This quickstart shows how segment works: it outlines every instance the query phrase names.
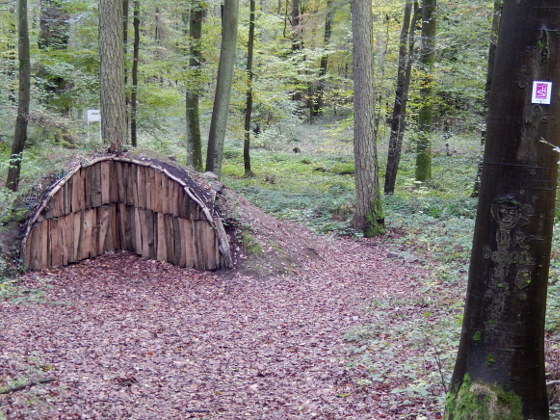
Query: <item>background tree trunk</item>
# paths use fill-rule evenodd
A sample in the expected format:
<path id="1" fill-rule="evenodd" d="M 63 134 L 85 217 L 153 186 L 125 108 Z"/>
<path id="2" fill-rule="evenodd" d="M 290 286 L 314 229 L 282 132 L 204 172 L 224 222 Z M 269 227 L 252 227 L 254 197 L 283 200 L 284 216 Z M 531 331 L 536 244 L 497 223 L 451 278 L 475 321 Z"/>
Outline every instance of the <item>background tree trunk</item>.
<path id="1" fill-rule="evenodd" d="M 206 170 L 214 173 L 221 178 L 221 170 L 223 158 L 223 151 L 227 124 L 228 112 L 235 60 L 236 45 L 237 37 L 239 5 L 239 0 L 225 0 L 224 7 L 222 38 L 215 97 L 210 128 L 206 165 Z"/>
<path id="2" fill-rule="evenodd" d="M 414 39 L 414 29 L 418 13 L 418 6 L 417 2 L 411 0 L 407 0 L 405 4 L 402 29 L 400 34 L 399 55 L 396 92 L 391 123 L 389 144 L 384 189 L 384 195 L 393 194 L 400 161 L 403 135 L 405 129 L 406 109 L 413 57 Z M 414 2 L 414 11 L 412 6 Z"/>
<path id="3" fill-rule="evenodd" d="M 64 50 L 68 49 L 70 25 L 70 15 L 59 1 L 49 0 L 41 0 L 40 5 L 40 29 L 38 41 L 38 46 L 48 57 L 50 51 L 59 50 Z M 68 117 L 70 114 L 70 106 L 69 101 L 60 99 L 70 86 L 71 82 L 58 74 L 51 72 L 46 66 L 40 66 L 38 73 L 39 77 L 44 80 L 43 87 L 47 95 L 44 101 L 49 108 L 54 109 L 63 115 Z"/>
<path id="4" fill-rule="evenodd" d="M 194 0 L 191 3 L 191 9 L 189 19 L 190 56 L 189 60 L 190 74 L 186 96 L 187 145 L 187 164 L 190 165 L 198 171 L 202 171 L 203 167 L 202 154 L 202 144 L 200 127 L 199 104 L 199 90 L 201 67 L 203 58 L 200 43 L 202 32 L 202 25 L 204 10 L 202 1 Z"/>
<path id="5" fill-rule="evenodd" d="M 110 142 L 110 151 L 122 155 L 122 144 L 126 134 L 126 117 L 124 83 L 124 57 L 123 34 L 123 9 L 121 0 L 99 0 L 99 39 L 100 73 L 101 125 L 102 140 Z"/>
<path id="6" fill-rule="evenodd" d="M 27 139 L 27 132 L 30 102 L 30 51 L 27 10 L 27 0 L 18 0 L 18 47 L 19 75 L 18 106 L 15 129 L 7 178 L 6 187 L 12 191 L 17 191 L 19 185 L 22 159 L 24 147 Z"/>
<path id="7" fill-rule="evenodd" d="M 245 135 L 244 142 L 244 166 L 245 176 L 253 176 L 251 168 L 250 150 L 251 132 L 251 123 L 253 100 L 252 88 L 253 74 L 252 68 L 253 64 L 254 35 L 255 29 L 255 0 L 250 0 L 250 8 L 249 27 L 248 44 L 247 67 L 247 80 L 246 103 L 244 126 Z"/>
<path id="8" fill-rule="evenodd" d="M 326 77 L 328 69 L 328 52 L 322 55 L 320 62 L 319 79 L 316 88 L 316 92 L 313 101 L 313 105 L 310 111 L 314 117 L 322 115 L 324 104 L 324 96 L 326 84 Z M 325 49 L 328 49 L 332 33 L 333 12 L 332 7 L 332 0 L 327 0 L 326 9 L 325 23 L 324 36 L 323 40 Z"/>
<path id="9" fill-rule="evenodd" d="M 373 39 L 372 28 L 373 18 L 370 0 L 352 0 L 353 61 L 354 73 L 354 144 L 356 195 L 356 209 L 353 224 L 354 228 L 363 232 L 365 236 L 371 237 L 384 232 L 384 219 L 378 179 L 377 152 L 374 125 L 374 103 L 375 99 L 374 84 L 373 51 Z"/>
<path id="10" fill-rule="evenodd" d="M 492 27 L 489 42 L 487 66 L 487 72 L 485 89 L 484 108 L 485 115 L 487 114 L 489 97 L 492 79 L 493 68 L 495 60 L 495 53 L 497 45 L 499 28 L 503 5 L 503 0 L 494 0 Z M 471 195 L 474 198 L 478 197 L 480 190 L 480 183 L 482 171 L 482 161 L 480 161 Z M 481 145 L 485 145 L 486 131 L 486 127 L 484 127 L 481 134 Z"/>
<path id="11" fill-rule="evenodd" d="M 483 165 L 482 183 L 472 250 L 466 304 L 460 346 L 447 403 L 447 419 L 469 418 L 549 419 L 544 360 L 544 323 L 557 178 L 557 156 L 541 139 L 556 145 L 560 145 L 560 101 L 557 93 L 560 86 L 560 35 L 557 30 L 560 14 L 557 2 L 552 0 L 536 0 L 532 2 L 505 2 L 500 30 L 489 103 L 488 130 Z M 552 81 L 552 101 L 550 105 L 533 103 L 532 96 L 533 81 Z M 466 407 L 467 398 L 499 402 L 491 413 L 482 407 Z"/>
<path id="12" fill-rule="evenodd" d="M 133 147 L 138 147 L 137 130 L 137 111 L 138 106 L 137 102 L 138 84 L 139 51 L 140 35 L 140 0 L 134 0 L 133 7 L 133 26 L 134 30 L 133 47 L 133 55 L 132 74 L 131 109 L 131 118 L 130 127 L 131 143 Z"/>
<path id="13" fill-rule="evenodd" d="M 423 0 L 422 13 L 422 42 L 420 54 L 420 59 L 422 75 L 420 82 L 420 88 L 421 104 L 418 116 L 418 131 L 416 163 L 416 180 L 421 181 L 427 181 L 431 179 L 431 159 L 432 157 L 431 136 L 433 129 L 433 67 L 435 60 L 436 18 L 437 4 L 437 0 Z"/>

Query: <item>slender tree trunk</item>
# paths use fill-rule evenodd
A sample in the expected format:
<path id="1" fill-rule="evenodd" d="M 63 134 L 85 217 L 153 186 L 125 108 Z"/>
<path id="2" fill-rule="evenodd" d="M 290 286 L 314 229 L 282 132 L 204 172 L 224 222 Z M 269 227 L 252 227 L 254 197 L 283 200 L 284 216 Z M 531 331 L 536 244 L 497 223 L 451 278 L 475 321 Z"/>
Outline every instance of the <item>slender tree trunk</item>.
<path id="1" fill-rule="evenodd" d="M 354 80 L 354 144 L 356 195 L 356 209 L 353 224 L 354 228 L 363 232 L 366 237 L 374 236 L 384 232 L 384 219 L 378 177 L 377 155 L 374 125 L 374 108 L 375 94 L 374 87 L 372 7 L 370 0 L 352 0 L 352 12 L 353 54 Z"/>
<path id="2" fill-rule="evenodd" d="M 420 89 L 421 103 L 418 116 L 418 125 L 419 137 L 417 140 L 416 163 L 416 180 L 421 181 L 426 181 L 430 180 L 432 176 L 431 169 L 432 150 L 431 141 L 431 136 L 433 129 L 433 82 L 433 67 L 435 59 L 436 17 L 437 5 L 436 0 L 423 0 L 422 15 L 422 44 L 420 54 L 420 59 L 422 75 L 420 83 L 421 85 Z"/>
<path id="3" fill-rule="evenodd" d="M 300 13 L 301 13 L 299 0 L 292 0 L 291 5 L 292 6 L 291 11 L 292 35 L 292 52 L 297 53 L 303 49 L 303 43 L 302 30 L 300 26 Z M 292 97 L 293 100 L 298 102 L 302 100 L 302 93 L 297 87 L 296 90 L 293 94 Z"/>
<path id="4" fill-rule="evenodd" d="M 18 0 L 18 7 L 17 11 L 18 21 L 18 49 L 19 71 L 18 107 L 16 121 L 15 130 L 10 159 L 6 185 L 11 191 L 17 191 L 19 185 L 22 159 L 24 148 L 27 138 L 27 132 L 30 102 L 30 50 L 27 9 L 27 0 Z"/>
<path id="5" fill-rule="evenodd" d="M 131 109 L 131 121 L 130 125 L 131 143 L 133 147 L 138 147 L 137 130 L 137 111 L 138 105 L 137 101 L 138 83 L 139 50 L 140 38 L 140 0 L 134 0 L 133 19 L 134 36 L 133 41 L 133 57 L 132 74 Z"/>
<path id="6" fill-rule="evenodd" d="M 328 67 L 328 54 L 325 54 L 321 57 L 318 84 L 317 82 L 315 96 L 313 102 L 313 106 L 311 110 L 313 116 L 319 116 L 322 114 L 324 105 L 324 94 L 326 83 L 326 78 Z M 327 49 L 329 45 L 332 33 L 333 12 L 332 9 L 332 0 L 327 0 L 326 11 L 324 37 L 324 48 Z"/>
<path id="7" fill-rule="evenodd" d="M 487 114 L 488 104 L 492 78 L 493 68 L 495 60 L 495 55 L 498 39 L 498 34 L 503 5 L 504 0 L 495 0 L 494 4 L 492 26 L 489 42 L 487 74 L 486 79 L 484 105 L 484 113 Z M 482 171 L 482 161 L 480 161 L 478 167 L 477 173 L 471 197 L 475 198 L 478 197 L 480 189 L 480 183 Z M 481 137 L 481 145 L 484 146 L 486 134 L 486 127 L 482 130 Z"/>
<path id="8" fill-rule="evenodd" d="M 413 56 L 414 40 L 414 28 L 416 20 L 418 16 L 418 5 L 416 1 L 411 0 L 407 0 L 405 4 L 402 29 L 400 34 L 399 55 L 396 92 L 391 123 L 384 191 L 385 194 L 393 194 L 400 161 L 403 135 L 405 128 L 406 108 Z"/>
<path id="9" fill-rule="evenodd" d="M 190 78 L 186 95 L 187 146 L 187 164 L 192 166 L 198 171 L 202 171 L 203 167 L 202 152 L 202 143 L 200 127 L 199 104 L 199 89 L 202 61 L 203 60 L 200 42 L 202 34 L 202 24 L 204 11 L 202 2 L 198 0 L 193 0 L 191 4 L 191 8 L 189 20 L 190 54 L 189 64 L 190 70 Z"/>
<path id="10" fill-rule="evenodd" d="M 255 17 L 255 0 L 250 0 L 250 8 L 249 27 L 248 44 L 247 67 L 247 80 L 246 103 L 244 127 L 245 132 L 244 147 L 244 168 L 246 177 L 253 176 L 251 168 L 250 150 L 251 134 L 251 123 L 253 100 L 252 88 L 253 76 L 253 51 L 254 47 Z"/>
<path id="11" fill-rule="evenodd" d="M 523 419 L 544 420 L 549 419 L 544 358 L 544 325 L 548 275 L 556 193 L 558 157 L 542 139 L 556 146 L 560 145 L 560 101 L 557 93 L 560 86 L 560 34 L 557 30 L 560 14 L 557 1 L 552 0 L 537 0 L 530 2 L 505 1 L 489 99 L 488 126 L 481 187 L 470 267 L 465 311 L 459 350 L 447 403 L 447 419 Z M 539 103 L 533 96 L 534 81 L 552 82 L 552 100 L 550 104 Z M 478 401 L 477 405 L 467 405 L 469 401 Z"/>
<path id="12" fill-rule="evenodd" d="M 124 79 L 123 13 L 122 0 L 99 0 L 99 40 L 100 74 L 101 132 L 103 141 L 110 142 L 109 152 L 122 154 L 122 144 L 126 134 L 126 121 Z"/>
<path id="13" fill-rule="evenodd" d="M 239 6 L 239 0 L 225 0 L 224 10 L 222 38 L 215 97 L 212 118 L 209 133 L 209 138 L 206 165 L 206 170 L 213 172 L 220 178 L 223 159 L 223 150 L 227 125 L 228 111 L 233 78 L 233 72 L 235 60 Z"/>
<path id="14" fill-rule="evenodd" d="M 125 62 L 129 61 L 128 60 L 128 44 L 129 4 L 129 0 L 122 0 L 123 16 L 123 54 Z M 125 137 L 122 141 L 127 141 L 129 136 L 129 123 L 131 115 L 130 116 L 131 111 L 130 109 L 131 97 L 129 96 L 128 85 L 128 69 L 126 65 L 124 67 L 124 76 L 125 98 L 125 124 L 126 128 Z"/>

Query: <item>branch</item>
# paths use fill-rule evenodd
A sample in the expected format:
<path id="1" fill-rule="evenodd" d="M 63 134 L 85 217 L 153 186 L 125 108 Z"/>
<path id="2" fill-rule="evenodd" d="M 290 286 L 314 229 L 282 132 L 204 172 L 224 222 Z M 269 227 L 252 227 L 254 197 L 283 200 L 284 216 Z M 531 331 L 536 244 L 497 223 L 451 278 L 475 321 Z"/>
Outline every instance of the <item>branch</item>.
<path id="1" fill-rule="evenodd" d="M 55 381 L 55 378 L 51 377 L 40 379 L 36 381 L 30 381 L 17 385 L 0 390 L 0 394 L 7 394 L 21 390 L 26 388 L 29 387 L 36 386 L 34 385 L 49 383 Z"/>

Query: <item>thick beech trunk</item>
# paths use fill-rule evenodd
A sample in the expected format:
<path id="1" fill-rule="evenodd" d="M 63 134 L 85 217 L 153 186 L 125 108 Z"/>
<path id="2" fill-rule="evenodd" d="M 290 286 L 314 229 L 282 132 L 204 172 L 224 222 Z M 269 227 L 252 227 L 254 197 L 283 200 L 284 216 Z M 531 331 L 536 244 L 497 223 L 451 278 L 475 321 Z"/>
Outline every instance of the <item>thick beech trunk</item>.
<path id="1" fill-rule="evenodd" d="M 372 16 L 371 2 L 367 0 L 352 0 L 353 59 L 354 75 L 354 144 L 356 195 L 356 209 L 353 223 L 353 227 L 363 232 L 366 237 L 374 236 L 384 232 L 384 219 L 378 179 L 378 173 L 376 143 L 374 125 L 374 105 L 375 97 L 374 86 Z"/>
<path id="2" fill-rule="evenodd" d="M 18 106 L 15 129 L 14 138 L 12 146 L 6 185 L 7 188 L 13 191 L 17 191 L 19 185 L 22 159 L 24 147 L 27 139 L 27 132 L 30 102 L 30 52 L 27 7 L 27 0 L 18 0 L 18 48 L 19 70 L 19 83 Z"/>
<path id="3" fill-rule="evenodd" d="M 122 155 L 122 144 L 126 135 L 126 120 L 124 78 L 123 14 L 122 0 L 99 0 L 99 35 L 100 79 L 101 127 L 102 140 L 110 142 L 110 151 Z"/>
<path id="4" fill-rule="evenodd" d="M 489 102 L 488 127 L 478 211 L 473 243 L 466 303 L 460 346 L 447 403 L 447 419 L 549 419 L 544 358 L 544 322 L 556 189 L 558 156 L 541 139 L 555 145 L 560 145 L 560 35 L 557 31 L 560 13 L 557 2 L 552 0 L 536 0 L 532 2 L 505 2 L 500 29 Z M 537 103 L 532 99 L 533 81 L 552 82 L 552 101 L 550 105 Z M 468 400 L 479 403 L 469 405 Z"/>

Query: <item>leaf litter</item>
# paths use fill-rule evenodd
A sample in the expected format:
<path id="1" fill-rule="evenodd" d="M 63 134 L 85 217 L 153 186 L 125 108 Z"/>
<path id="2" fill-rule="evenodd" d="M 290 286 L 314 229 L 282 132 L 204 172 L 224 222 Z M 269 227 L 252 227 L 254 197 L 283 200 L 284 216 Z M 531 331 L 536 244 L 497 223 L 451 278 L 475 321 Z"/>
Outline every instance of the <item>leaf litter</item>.
<path id="1" fill-rule="evenodd" d="M 442 401 L 455 351 L 465 284 L 433 281 L 429 264 L 392 259 L 383 241 L 321 238 L 315 243 L 318 256 L 306 258 L 292 273 L 263 277 L 238 271 L 228 275 L 186 269 L 124 253 L 108 254 L 64 268 L 27 273 L 18 280 L 23 294 L 0 300 L 0 390 L 28 383 L 17 391 L 0 394 L 0 418 L 13 419 L 232 419 L 442 419 Z"/>

